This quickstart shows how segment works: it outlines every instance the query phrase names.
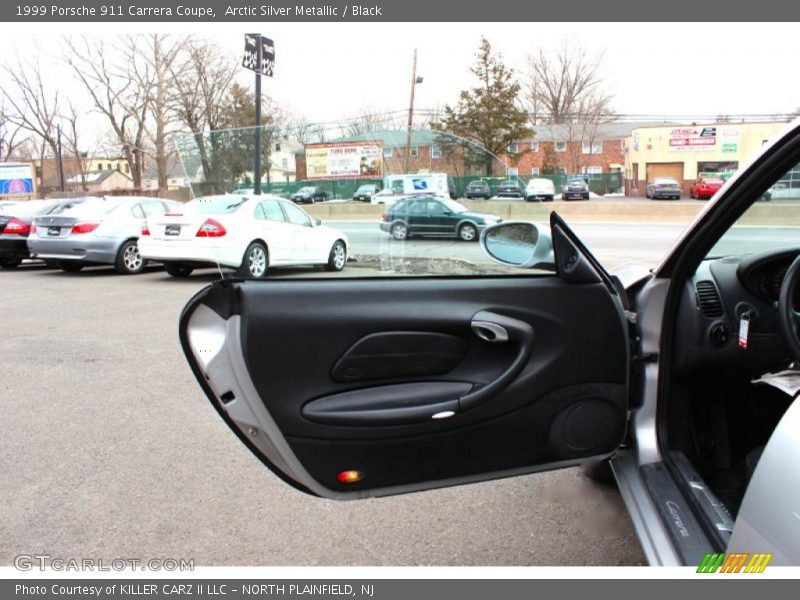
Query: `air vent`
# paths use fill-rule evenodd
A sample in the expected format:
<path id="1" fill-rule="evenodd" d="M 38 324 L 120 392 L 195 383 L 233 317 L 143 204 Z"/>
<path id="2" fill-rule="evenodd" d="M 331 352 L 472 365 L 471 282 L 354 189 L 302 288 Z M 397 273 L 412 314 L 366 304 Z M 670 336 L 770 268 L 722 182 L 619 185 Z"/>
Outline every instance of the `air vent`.
<path id="1" fill-rule="evenodd" d="M 723 316 L 723 307 L 717 289 L 712 281 L 705 280 L 697 282 L 695 287 L 696 291 L 698 305 L 703 315 L 709 318 L 715 318 Z"/>

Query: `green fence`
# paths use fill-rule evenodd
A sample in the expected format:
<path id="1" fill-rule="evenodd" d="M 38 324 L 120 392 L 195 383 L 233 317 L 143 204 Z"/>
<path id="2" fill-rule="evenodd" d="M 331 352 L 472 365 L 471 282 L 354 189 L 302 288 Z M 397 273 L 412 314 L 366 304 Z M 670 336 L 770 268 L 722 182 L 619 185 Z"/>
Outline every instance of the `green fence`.
<path id="1" fill-rule="evenodd" d="M 529 180 L 535 178 L 553 180 L 557 196 L 568 180 L 579 178 L 587 180 L 591 191 L 601 196 L 612 193 L 619 193 L 623 192 L 624 182 L 621 173 L 610 173 L 586 175 L 552 175 L 507 177 L 488 177 L 474 176 L 454 177 L 458 197 L 464 197 L 467 186 L 473 180 L 487 180 L 494 195 L 497 191 L 498 186 L 507 179 L 517 181 L 524 190 Z M 342 180 L 322 180 L 279 182 L 262 182 L 262 189 L 264 193 L 269 193 L 288 197 L 302 187 L 307 186 L 317 186 L 325 190 L 331 199 L 345 199 L 352 198 L 353 194 L 361 185 L 373 184 L 383 188 L 383 179 L 344 179 Z M 242 184 L 241 189 L 249 187 Z"/>
<path id="2" fill-rule="evenodd" d="M 351 198 L 356 190 L 362 185 L 371 184 L 377 185 L 379 189 L 383 187 L 383 181 L 380 179 L 345 179 L 341 180 L 323 180 L 280 182 L 272 182 L 262 181 L 262 192 L 272 194 L 283 196 L 289 196 L 304 186 L 316 186 L 321 188 L 327 192 L 329 197 L 333 199 L 346 199 Z M 247 189 L 250 187 L 242 184 L 241 189 Z"/>

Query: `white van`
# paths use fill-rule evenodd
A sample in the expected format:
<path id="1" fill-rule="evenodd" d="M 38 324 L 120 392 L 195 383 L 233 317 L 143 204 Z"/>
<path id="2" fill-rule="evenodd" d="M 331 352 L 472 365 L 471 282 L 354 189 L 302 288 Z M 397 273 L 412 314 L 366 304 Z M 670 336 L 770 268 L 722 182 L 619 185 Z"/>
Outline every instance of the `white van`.
<path id="1" fill-rule="evenodd" d="M 525 196 L 526 201 L 553 201 L 555 196 L 555 185 L 551 180 L 542 178 L 534 178 L 529 181 L 526 187 Z"/>

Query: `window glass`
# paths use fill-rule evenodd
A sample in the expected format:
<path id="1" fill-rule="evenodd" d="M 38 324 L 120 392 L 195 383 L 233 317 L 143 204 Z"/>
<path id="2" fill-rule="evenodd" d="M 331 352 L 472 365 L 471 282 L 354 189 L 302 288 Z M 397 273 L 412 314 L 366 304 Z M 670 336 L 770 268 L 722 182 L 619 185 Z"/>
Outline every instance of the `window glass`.
<path id="1" fill-rule="evenodd" d="M 164 206 L 162 202 L 158 200 L 148 200 L 140 203 L 145 215 L 149 217 L 154 215 L 163 214 L 164 212 Z"/>
<path id="2" fill-rule="evenodd" d="M 744 255 L 759 252 L 797 248 L 800 236 L 800 163 L 778 178 L 771 186 L 756 199 L 750 207 L 720 239 L 706 258 L 715 258 L 732 255 Z"/>
<path id="3" fill-rule="evenodd" d="M 268 200 L 268 201 L 264 201 L 259 204 L 262 210 L 263 218 L 273 221 L 285 222 L 285 218 L 277 200 Z"/>
<path id="4" fill-rule="evenodd" d="M 555 144 L 555 148 L 557 152 L 565 152 L 567 149 L 567 145 L 566 141 L 556 141 Z"/>
<path id="5" fill-rule="evenodd" d="M 311 226 L 311 220 L 302 210 L 292 203 L 286 202 L 282 202 L 281 204 L 288 222 L 292 224 L 304 226 Z"/>

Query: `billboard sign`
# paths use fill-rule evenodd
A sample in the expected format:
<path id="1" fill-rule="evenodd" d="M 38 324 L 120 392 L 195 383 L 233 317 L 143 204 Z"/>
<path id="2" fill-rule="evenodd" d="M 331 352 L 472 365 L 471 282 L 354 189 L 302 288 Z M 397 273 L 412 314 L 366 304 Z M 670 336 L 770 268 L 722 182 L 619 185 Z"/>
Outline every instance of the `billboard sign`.
<path id="1" fill-rule="evenodd" d="M 305 145 L 306 172 L 307 179 L 345 179 L 368 178 L 381 178 L 383 171 L 383 143 L 376 141 L 367 141 L 363 142 L 351 142 Z"/>
<path id="2" fill-rule="evenodd" d="M 683 127 L 671 129 L 669 135 L 669 145 L 670 151 L 712 151 L 717 150 L 717 127 Z"/>
<path id="3" fill-rule="evenodd" d="M 36 194 L 34 164 L 26 163 L 0 163 L 0 196 L 8 197 L 31 196 Z"/>

